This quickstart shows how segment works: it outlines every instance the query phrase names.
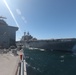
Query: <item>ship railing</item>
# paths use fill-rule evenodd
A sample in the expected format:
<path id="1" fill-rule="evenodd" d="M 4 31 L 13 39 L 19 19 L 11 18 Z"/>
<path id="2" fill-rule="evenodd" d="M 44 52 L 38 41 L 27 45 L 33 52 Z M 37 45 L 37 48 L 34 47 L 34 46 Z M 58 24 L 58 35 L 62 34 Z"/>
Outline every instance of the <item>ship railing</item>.
<path id="1" fill-rule="evenodd" d="M 21 54 L 20 57 L 20 61 L 21 59 L 20 64 L 20 70 L 19 75 L 27 75 L 26 70 L 26 66 L 24 58 L 24 54 Z"/>

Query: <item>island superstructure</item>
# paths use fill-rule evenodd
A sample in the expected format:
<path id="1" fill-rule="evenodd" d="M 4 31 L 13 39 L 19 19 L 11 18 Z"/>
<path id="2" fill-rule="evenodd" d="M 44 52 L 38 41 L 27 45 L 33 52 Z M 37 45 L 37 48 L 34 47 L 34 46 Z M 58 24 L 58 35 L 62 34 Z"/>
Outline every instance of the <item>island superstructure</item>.
<path id="1" fill-rule="evenodd" d="M 9 48 L 11 46 L 16 46 L 16 41 L 15 43 L 16 36 L 16 32 L 18 29 L 18 27 L 8 26 L 8 25 L 4 19 L 7 19 L 4 17 L 0 16 L 0 47 L 5 48 Z"/>
<path id="2" fill-rule="evenodd" d="M 25 31 L 24 33 L 24 37 L 23 35 L 21 39 L 18 43 L 17 41 L 17 45 L 21 45 L 19 44 L 24 45 L 27 47 L 38 48 L 39 48 L 47 50 L 54 50 L 67 51 L 73 51 L 74 50 L 75 52 L 76 48 L 76 38 L 70 38 L 56 39 L 51 39 L 39 40 L 36 38 L 32 38 L 34 37 L 30 35 L 28 31 L 27 35 Z"/>

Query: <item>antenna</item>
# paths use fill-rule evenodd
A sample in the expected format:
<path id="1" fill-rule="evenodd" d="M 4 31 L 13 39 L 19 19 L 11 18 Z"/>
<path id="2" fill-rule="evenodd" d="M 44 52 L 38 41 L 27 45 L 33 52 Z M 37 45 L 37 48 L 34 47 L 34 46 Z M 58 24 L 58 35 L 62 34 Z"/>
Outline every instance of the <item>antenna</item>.
<path id="1" fill-rule="evenodd" d="M 8 19 L 6 17 L 0 16 L 0 19 Z"/>

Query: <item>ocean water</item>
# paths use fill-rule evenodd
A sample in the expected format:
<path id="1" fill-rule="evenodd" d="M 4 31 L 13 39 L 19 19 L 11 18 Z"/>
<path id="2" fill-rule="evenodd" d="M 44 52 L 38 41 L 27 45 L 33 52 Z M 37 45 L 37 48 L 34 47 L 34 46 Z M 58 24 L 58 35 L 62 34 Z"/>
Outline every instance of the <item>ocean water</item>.
<path id="1" fill-rule="evenodd" d="M 64 52 L 54 51 L 50 52 L 52 51 L 43 51 L 32 49 L 34 50 L 26 49 L 24 51 L 26 63 L 27 63 L 27 75 L 76 75 L 76 54 L 74 53 Z"/>

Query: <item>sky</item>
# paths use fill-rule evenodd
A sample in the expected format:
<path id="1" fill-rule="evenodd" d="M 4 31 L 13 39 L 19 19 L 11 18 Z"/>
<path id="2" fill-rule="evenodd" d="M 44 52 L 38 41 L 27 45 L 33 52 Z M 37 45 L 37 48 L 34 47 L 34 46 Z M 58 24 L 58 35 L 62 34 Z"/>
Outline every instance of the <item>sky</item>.
<path id="1" fill-rule="evenodd" d="M 21 38 L 24 34 L 24 32 L 28 32 L 29 30 L 29 32 L 32 36 L 37 38 L 38 39 L 51 39 L 55 38 L 53 39 L 60 38 L 76 38 L 76 0 L 0 0 L 0 16 L 2 16 L 8 18 L 4 20 L 11 26 L 14 26 L 19 28 L 19 29 L 16 33 L 16 40 L 20 40 Z"/>

